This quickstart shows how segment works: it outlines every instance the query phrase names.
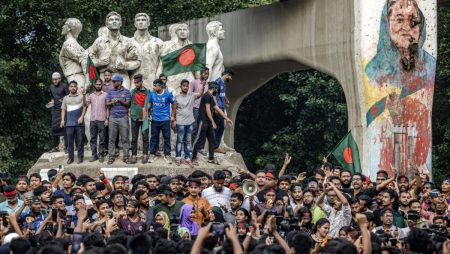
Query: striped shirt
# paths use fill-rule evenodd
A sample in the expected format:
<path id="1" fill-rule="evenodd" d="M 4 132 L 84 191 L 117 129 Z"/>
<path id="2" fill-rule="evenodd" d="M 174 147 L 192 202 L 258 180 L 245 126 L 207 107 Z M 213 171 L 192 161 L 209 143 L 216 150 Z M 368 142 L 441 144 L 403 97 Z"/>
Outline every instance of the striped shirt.
<path id="1" fill-rule="evenodd" d="M 130 102 L 131 100 L 131 94 L 129 90 L 124 87 L 123 86 L 121 90 L 114 89 L 109 92 L 107 96 L 107 103 L 109 103 L 114 99 L 118 99 L 119 101 L 126 102 Z M 115 118 L 121 118 L 128 117 L 128 108 L 118 102 L 116 103 L 110 107 L 110 117 Z"/>
<path id="2" fill-rule="evenodd" d="M 90 121 L 105 121 L 106 113 L 106 101 L 107 93 L 102 91 L 100 91 L 100 93 L 95 92 L 89 95 L 88 100 L 88 104 L 92 105 L 91 106 L 91 112 Z"/>

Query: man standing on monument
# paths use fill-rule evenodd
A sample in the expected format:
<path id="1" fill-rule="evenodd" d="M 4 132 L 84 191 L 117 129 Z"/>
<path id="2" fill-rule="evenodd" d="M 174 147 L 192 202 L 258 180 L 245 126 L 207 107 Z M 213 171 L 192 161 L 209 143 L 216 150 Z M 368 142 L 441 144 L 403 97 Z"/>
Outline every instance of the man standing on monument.
<path id="1" fill-rule="evenodd" d="M 82 24 L 78 19 L 74 18 L 70 18 L 66 20 L 66 21 L 62 29 L 62 35 L 65 36 L 65 40 L 61 49 L 59 57 L 59 61 L 65 77 L 67 78 L 68 82 L 75 80 L 80 88 L 84 88 L 86 79 L 83 70 L 86 63 L 87 55 L 84 49 L 77 41 L 77 39 L 82 29 Z"/>
<path id="2" fill-rule="evenodd" d="M 106 105 L 109 109 L 109 118 L 107 118 L 109 121 L 109 158 L 108 163 L 109 165 L 113 163 L 115 158 L 115 142 L 117 137 L 117 133 L 119 133 L 122 142 L 123 152 L 123 161 L 129 164 L 129 129 L 128 110 L 130 106 L 131 96 L 129 90 L 122 86 L 124 80 L 122 76 L 117 74 L 112 78 L 114 89 L 109 92 L 107 96 Z"/>
<path id="3" fill-rule="evenodd" d="M 111 70 L 115 74 L 119 74 L 123 77 L 124 81 L 122 85 L 126 87 L 130 87 L 130 80 L 128 75 L 128 71 L 132 71 L 136 69 L 140 66 L 140 61 L 138 58 L 137 49 L 133 40 L 120 34 L 120 29 L 122 24 L 121 15 L 114 11 L 109 13 L 106 18 L 106 25 L 109 30 L 107 36 L 103 36 L 96 39 L 91 48 L 90 54 L 93 62 L 96 67 L 99 68 L 101 73 L 107 69 Z"/>
<path id="4" fill-rule="evenodd" d="M 156 79 L 160 53 L 163 42 L 162 40 L 153 36 L 149 33 L 148 28 L 150 24 L 150 17 L 145 13 L 138 13 L 135 17 L 135 22 L 134 24 L 137 30 L 136 30 L 133 38 L 136 44 L 138 55 L 141 61 L 141 66 L 134 72 L 143 75 L 143 83 L 146 88 L 152 88 L 152 81 Z"/>
<path id="5" fill-rule="evenodd" d="M 69 84 L 69 88 L 70 94 L 64 97 L 61 108 L 61 128 L 65 127 L 68 143 L 68 159 L 67 164 L 73 163 L 74 159 L 74 142 L 76 142 L 77 149 L 78 163 L 79 164 L 83 162 L 84 154 L 84 146 L 83 142 L 84 128 L 84 116 L 86 112 L 86 91 L 83 87 L 82 95 L 78 93 L 78 85 L 76 81 L 71 81 Z"/>
<path id="6" fill-rule="evenodd" d="M 175 113 L 176 123 L 172 121 L 172 129 L 176 131 L 177 136 L 176 145 L 176 165 L 179 166 L 181 162 L 182 149 L 184 146 L 184 154 L 186 163 L 191 167 L 193 167 L 190 157 L 190 146 L 192 130 L 192 125 L 195 120 L 193 113 L 193 107 L 195 100 L 200 98 L 203 94 L 206 80 L 202 81 L 200 90 L 196 93 L 189 92 L 189 80 L 182 80 L 180 85 L 181 87 L 181 93 L 175 96 L 176 108 L 176 115 Z"/>
<path id="7" fill-rule="evenodd" d="M 67 145 L 67 140 L 64 128 L 61 128 L 60 124 L 61 122 L 61 108 L 62 102 L 64 97 L 69 94 L 69 89 L 68 91 L 67 85 L 61 82 L 61 76 L 58 72 L 52 73 L 52 83 L 49 87 L 50 92 L 52 96 L 51 101 L 47 104 L 49 108 L 53 103 L 52 110 L 52 148 L 51 152 L 59 152 L 60 137 L 63 136 L 64 138 L 64 150 L 66 153 Z"/>
<path id="8" fill-rule="evenodd" d="M 229 82 L 232 81 L 232 77 L 234 74 L 233 70 L 227 69 L 221 74 L 223 75 L 214 82 L 218 85 L 217 95 L 215 95 L 217 103 L 217 106 L 222 110 L 220 111 L 226 112 L 226 108 L 227 108 L 229 104 L 229 100 L 226 96 L 226 87 Z M 217 125 L 217 129 L 215 129 L 215 152 L 222 153 L 226 153 L 220 146 L 220 142 L 221 142 L 225 127 L 224 124 L 224 118 L 215 112 L 214 116 L 214 120 Z"/>
<path id="9" fill-rule="evenodd" d="M 201 88 L 203 87 L 202 83 L 207 81 L 209 77 L 209 68 L 205 67 L 203 73 L 199 74 L 199 72 L 197 73 L 195 77 L 196 79 L 191 82 L 189 88 L 189 92 L 195 93 L 199 93 Z M 192 146 L 197 135 L 196 134 L 198 129 L 196 128 L 198 127 L 197 122 L 199 113 L 199 109 L 201 97 L 199 97 L 199 98 L 195 100 L 193 107 L 193 112 L 194 118 L 195 120 L 193 124 L 192 139 Z M 200 153 L 205 153 L 206 156 L 206 152 L 203 151 L 203 147 L 201 147 Z M 208 90 L 207 86 L 205 86 L 204 90 Z"/>
<path id="10" fill-rule="evenodd" d="M 105 146 L 104 141 L 105 143 L 105 126 L 108 125 L 106 105 L 106 101 L 107 93 L 102 90 L 102 80 L 98 78 L 95 82 L 95 91 L 89 95 L 88 99 L 88 103 L 91 107 L 90 126 L 90 138 L 91 136 L 90 145 L 92 156 L 90 162 L 96 161 L 97 159 L 101 162 L 103 162 L 104 150 Z M 97 137 L 100 140 L 97 147 Z"/>
<path id="11" fill-rule="evenodd" d="M 176 107 L 173 95 L 172 93 L 165 89 L 163 89 L 163 83 L 157 78 L 153 83 L 154 87 L 148 96 L 149 96 L 149 105 L 148 113 L 151 118 L 151 129 L 150 152 L 150 162 L 154 162 L 156 159 L 156 153 L 158 149 L 159 143 L 159 136 L 161 131 L 164 139 L 164 160 L 169 164 L 173 163 L 170 156 L 171 148 L 171 141 L 170 134 L 171 122 L 175 122 L 175 117 Z"/>
<path id="12" fill-rule="evenodd" d="M 189 32 L 188 25 L 184 23 L 181 23 L 174 27 L 177 37 L 177 41 L 172 40 L 164 43 L 161 52 L 161 56 L 162 56 L 177 50 L 192 43 L 188 40 Z M 167 77 L 167 89 L 175 95 L 181 93 L 179 85 L 182 79 L 186 79 L 190 81 L 195 79 L 192 72 L 186 72 Z M 163 73 L 163 66 L 160 60 L 158 71 L 157 73 Z"/>
<path id="13" fill-rule="evenodd" d="M 228 118 L 225 114 L 216 104 L 214 98 L 217 92 L 218 86 L 215 82 L 208 82 L 208 91 L 202 96 L 200 104 L 198 122 L 197 121 L 198 127 L 197 136 L 194 142 L 193 146 L 194 146 L 192 158 L 192 163 L 198 167 L 197 156 L 198 152 L 200 148 L 204 146 L 206 139 L 208 139 L 209 154 L 208 163 L 219 164 L 219 163 L 214 157 L 214 130 L 218 128 L 213 117 L 213 111 L 215 111 L 223 117 L 231 127 L 232 123 L 233 124 L 232 120 Z"/>
<path id="14" fill-rule="evenodd" d="M 220 77 L 224 69 L 223 61 L 223 57 L 222 53 L 220 49 L 219 41 L 224 39 L 225 32 L 222 26 L 222 23 L 218 21 L 212 21 L 207 24 L 206 29 L 208 37 L 207 47 L 206 52 L 206 65 L 210 70 L 210 75 L 208 81 L 213 81 Z"/>
<path id="15" fill-rule="evenodd" d="M 132 138 L 131 143 L 132 156 L 130 162 L 131 163 L 137 163 L 137 157 L 138 139 L 140 130 L 141 130 L 143 143 L 143 154 L 142 163 L 147 163 L 148 159 L 149 137 L 149 133 L 148 128 L 144 130 L 142 127 L 143 123 L 142 113 L 145 103 L 148 92 L 146 88 L 143 85 L 143 75 L 137 73 L 133 78 L 134 83 L 135 87 L 131 92 L 131 105 L 130 109 L 131 127 L 131 134 Z"/>

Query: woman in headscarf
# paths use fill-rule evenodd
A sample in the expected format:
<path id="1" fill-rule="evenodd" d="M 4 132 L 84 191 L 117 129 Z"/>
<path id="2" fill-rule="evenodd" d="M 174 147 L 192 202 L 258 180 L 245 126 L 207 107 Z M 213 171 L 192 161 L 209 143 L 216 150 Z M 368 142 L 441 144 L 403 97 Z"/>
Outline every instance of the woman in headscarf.
<path id="1" fill-rule="evenodd" d="M 197 236 L 198 232 L 198 225 L 196 221 L 195 220 L 195 212 L 193 208 L 193 205 L 187 204 L 186 204 L 181 207 L 180 214 L 180 227 L 184 227 L 188 229 L 191 236 Z"/>
<path id="2" fill-rule="evenodd" d="M 166 229 L 168 234 L 167 234 L 169 238 L 170 234 L 170 220 L 166 212 L 160 211 L 162 212 L 158 212 L 155 216 L 155 222 L 160 224 L 162 225 L 164 229 Z"/>
<path id="3" fill-rule="evenodd" d="M 213 207 L 212 207 L 209 213 L 209 222 L 214 222 L 225 223 L 225 221 L 222 210 L 220 207 L 215 206 Z"/>
<path id="4" fill-rule="evenodd" d="M 184 227 L 179 227 L 178 230 L 178 235 L 182 238 L 180 239 L 187 240 L 191 240 L 191 235 L 189 229 Z"/>

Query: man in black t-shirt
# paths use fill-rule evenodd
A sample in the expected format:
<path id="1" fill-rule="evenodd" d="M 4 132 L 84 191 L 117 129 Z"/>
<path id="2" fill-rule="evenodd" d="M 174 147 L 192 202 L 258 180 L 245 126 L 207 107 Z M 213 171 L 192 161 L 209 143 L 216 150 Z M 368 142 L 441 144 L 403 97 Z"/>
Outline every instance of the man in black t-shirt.
<path id="1" fill-rule="evenodd" d="M 51 101 L 46 106 L 52 108 L 52 126 L 51 130 L 52 138 L 52 148 L 51 152 L 55 152 L 59 151 L 60 136 L 64 136 L 64 149 L 66 152 L 67 146 L 67 140 L 64 128 L 61 128 L 60 124 L 61 122 L 61 109 L 62 101 L 65 96 L 69 94 L 68 86 L 61 81 L 61 76 L 58 72 L 52 73 L 52 83 L 49 87 L 49 91 L 52 97 Z"/>
<path id="2" fill-rule="evenodd" d="M 198 120 L 197 121 L 198 130 L 196 134 L 197 134 L 193 144 L 194 148 L 193 150 L 192 161 L 194 165 L 198 165 L 197 159 L 197 155 L 200 148 L 205 146 L 203 145 L 208 138 L 208 144 L 209 154 L 208 163 L 219 164 L 217 160 L 214 157 L 214 131 L 217 127 L 217 126 L 213 118 L 213 114 L 214 110 L 226 120 L 227 124 L 231 126 L 233 123 L 217 105 L 215 98 L 217 91 L 218 85 L 214 82 L 208 82 L 208 91 L 202 97 L 200 103 Z"/>

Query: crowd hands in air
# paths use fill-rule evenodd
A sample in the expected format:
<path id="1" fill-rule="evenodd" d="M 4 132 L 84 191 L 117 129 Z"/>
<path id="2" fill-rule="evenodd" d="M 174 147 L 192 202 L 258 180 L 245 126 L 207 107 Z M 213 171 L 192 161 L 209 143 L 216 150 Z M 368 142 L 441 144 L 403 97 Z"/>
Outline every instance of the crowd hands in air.
<path id="1" fill-rule="evenodd" d="M 138 174 L 130 178 L 119 174 L 109 180 L 101 170 L 95 178 L 85 175 L 76 176 L 64 169 L 52 169 L 47 174 L 49 180 L 42 180 L 41 175 L 36 173 L 29 176 L 21 176 L 14 182 L 8 182 L 6 174 L 2 174 L 2 198 L 4 202 L 0 203 L 0 217 L 1 253 L 134 253 L 339 253 L 449 253 L 449 221 L 450 179 L 446 179 L 439 188 L 430 181 L 430 173 L 411 164 L 414 174 L 412 179 L 393 171 L 390 175 L 381 169 L 372 182 L 369 177 L 343 169 L 325 162 L 308 177 L 305 172 L 294 174 L 285 173 L 292 158 L 287 154 L 283 165 L 279 170 L 272 163 L 253 173 L 245 169 L 240 169 L 234 174 L 228 170 L 217 170 L 211 175 L 197 169 L 189 176 L 147 175 Z"/>

